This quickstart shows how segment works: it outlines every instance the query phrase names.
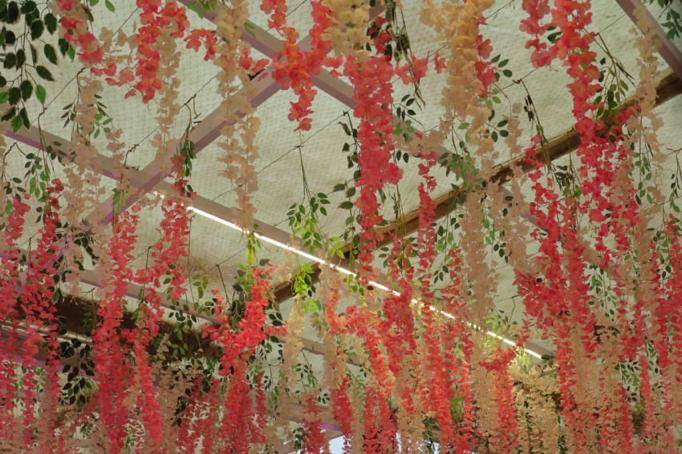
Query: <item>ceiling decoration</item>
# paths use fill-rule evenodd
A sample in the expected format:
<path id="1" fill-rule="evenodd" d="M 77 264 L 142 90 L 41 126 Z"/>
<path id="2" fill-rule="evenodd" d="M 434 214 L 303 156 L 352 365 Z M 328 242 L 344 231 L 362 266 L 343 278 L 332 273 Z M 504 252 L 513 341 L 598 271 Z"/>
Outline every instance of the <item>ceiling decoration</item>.
<path id="1" fill-rule="evenodd" d="M 0 147 L 2 162 L 0 209 L 0 449 L 4 452 L 460 452 L 676 452 L 682 448 L 682 269 L 680 234 L 682 71 L 680 7 L 674 0 L 515 1 L 365 0 L 144 0 L 115 2 L 108 0 L 0 0 Z"/>

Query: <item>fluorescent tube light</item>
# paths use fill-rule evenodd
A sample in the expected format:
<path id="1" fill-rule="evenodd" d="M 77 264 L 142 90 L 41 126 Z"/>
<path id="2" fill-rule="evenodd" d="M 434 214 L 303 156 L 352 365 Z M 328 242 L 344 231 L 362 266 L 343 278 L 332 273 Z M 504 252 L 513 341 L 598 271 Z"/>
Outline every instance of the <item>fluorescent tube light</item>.
<path id="1" fill-rule="evenodd" d="M 357 277 L 357 273 L 346 268 L 332 263 L 322 258 L 257 232 L 253 232 L 255 237 L 262 241 L 300 256 L 311 261 L 334 270 L 342 274 Z M 195 207 L 190 206 L 186 209 L 196 214 L 242 233 L 251 233 L 248 229 Z M 479 331 L 483 331 L 487 335 L 499 340 L 512 347 L 518 348 L 518 345 L 513 340 L 497 334 L 489 330 L 485 330 L 469 322 L 464 322 L 469 326 Z M 397 296 L 401 294 L 392 288 L 375 281 L 371 280 L 367 283 L 380 290 L 391 293 Z M 457 319 L 454 315 L 431 306 L 431 310 L 451 319 Z M 524 347 L 523 350 L 528 354 L 538 359 L 542 359 L 542 355 L 534 351 Z M 418 300 L 412 299 L 411 304 L 416 305 L 422 304 Z"/>

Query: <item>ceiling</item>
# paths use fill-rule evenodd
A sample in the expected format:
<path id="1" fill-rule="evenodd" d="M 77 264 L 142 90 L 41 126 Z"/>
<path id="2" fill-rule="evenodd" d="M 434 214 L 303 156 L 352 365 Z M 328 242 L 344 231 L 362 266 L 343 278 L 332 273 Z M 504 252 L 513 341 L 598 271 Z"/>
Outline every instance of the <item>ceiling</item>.
<path id="1" fill-rule="evenodd" d="M 315 100 L 312 130 L 303 133 L 295 132 L 295 125 L 287 119 L 288 105 L 294 98 L 291 92 L 279 90 L 257 108 L 256 114 L 262 123 L 257 137 L 258 157 L 255 162 L 259 188 L 253 195 L 259 222 L 287 231 L 287 209 L 292 204 L 301 202 L 303 190 L 301 171 L 302 160 L 311 191 L 330 193 L 334 185 L 352 180 L 352 174 L 341 151 L 346 136 L 339 124 L 349 107 L 320 89 Z M 531 67 L 525 34 L 517 28 L 524 14 L 519 1 L 496 1 L 489 11 L 482 33 L 493 42 L 494 53 L 509 59 L 508 67 L 514 76 L 499 80 L 504 93 L 503 110 L 522 102 L 525 95 L 522 86 L 514 81 L 523 80 L 534 101 L 549 138 L 559 136 L 572 125 L 571 98 L 565 86 L 568 80 L 564 70 L 557 64 L 538 70 Z M 190 269 L 208 274 L 210 287 L 222 288 L 231 284 L 235 270 L 244 260 L 245 235 L 204 217 L 193 216 L 190 243 Z M 156 128 L 156 103 L 143 104 L 139 98 L 124 99 L 124 90 L 105 87 L 101 97 L 115 126 L 123 131 L 122 141 L 132 149 L 125 164 L 140 170 L 153 161 L 156 151 L 148 140 Z M 592 6 L 594 13 L 592 30 L 598 32 L 609 50 L 637 80 L 639 75 L 633 23 L 613 0 L 593 0 Z M 216 109 L 221 98 L 217 93 L 216 67 L 196 52 L 182 51 L 178 75 L 180 82 L 180 98 L 183 102 L 194 97 L 193 105 L 201 120 Z M 236 201 L 233 184 L 220 175 L 222 168 L 219 158 L 224 151 L 212 142 L 197 157 L 191 182 L 199 197 L 213 201 L 225 207 L 235 207 Z M 80 69 L 79 63 L 66 61 L 54 75 L 56 81 L 46 86 L 51 96 L 40 119 L 41 129 L 69 140 L 73 132 L 61 119 L 63 108 L 76 97 L 76 75 Z M 682 142 L 682 98 L 677 97 L 656 109 L 666 123 L 659 135 L 670 170 L 675 166 L 675 151 Z M 413 51 L 419 56 L 434 53 L 441 45 L 434 32 L 420 23 L 419 12 L 422 2 L 418 0 L 403 0 L 402 5 Z M 420 84 L 425 104 L 415 116 L 425 130 L 435 127 L 442 113 L 441 98 L 445 78 L 431 71 Z M 522 314 L 510 266 L 490 255 L 488 259 L 499 277 L 499 285 L 491 289 L 497 307 L 519 318 Z M 116 1 L 116 12 L 110 13 L 102 8 L 93 25 L 96 32 L 105 28 L 130 34 L 136 28 L 135 1 Z M 145 208 L 139 230 L 136 265 L 143 267 L 147 248 L 159 238 L 160 208 L 157 202 Z M 399 187 L 405 213 L 418 207 L 417 186 L 419 182 L 416 159 L 404 166 L 404 176 Z M 306 0 L 289 0 L 289 22 L 305 37 L 311 25 L 310 4 Z M 336 192 L 330 195 L 332 207 L 322 223 L 326 235 L 339 235 L 344 229 L 345 211 L 336 207 L 341 200 Z M 277 264 L 295 264 L 306 260 L 280 248 L 263 243 L 263 254 Z M 435 195 L 447 192 L 457 180 L 440 168 L 434 170 L 438 184 Z M 251 22 L 267 30 L 267 19 L 254 0 L 251 4 Z M 7 173 L 22 176 L 23 159 L 17 154 L 9 162 Z M 102 204 L 112 193 L 116 183 L 108 178 L 101 178 Z M 187 126 L 188 118 L 184 110 L 174 121 L 174 133 L 179 136 Z M 215 28 L 211 22 L 190 12 L 189 17 L 194 27 Z M 394 82 L 395 100 L 411 90 L 398 80 Z M 101 136 L 96 142 L 99 154 L 108 155 L 105 140 Z M 503 144 L 497 144 L 502 161 L 512 158 Z M 35 227 L 25 232 L 24 247 L 36 233 Z M 522 138 L 526 144 L 532 133 L 525 122 Z M 383 211 L 390 222 L 392 210 L 387 206 Z M 660 59 L 659 70 L 664 71 L 668 66 Z M 64 174 L 59 165 L 55 164 L 55 174 Z M 524 193 L 530 197 L 529 185 L 523 184 Z M 314 337 L 312 328 L 307 327 L 307 336 Z M 535 244 L 528 244 L 530 252 L 536 249 Z M 283 310 L 288 311 L 289 303 L 283 302 Z M 83 293 L 91 288 L 84 284 Z"/>

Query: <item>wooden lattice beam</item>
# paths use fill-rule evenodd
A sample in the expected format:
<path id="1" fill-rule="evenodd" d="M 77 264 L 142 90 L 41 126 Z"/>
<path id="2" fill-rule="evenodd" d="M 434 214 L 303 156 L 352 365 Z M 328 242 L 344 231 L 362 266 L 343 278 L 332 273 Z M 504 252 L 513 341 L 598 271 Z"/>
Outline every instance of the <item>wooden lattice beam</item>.
<path id="1" fill-rule="evenodd" d="M 145 185 L 136 185 L 136 191 L 127 195 L 123 208 L 127 208 L 156 187 L 170 173 L 172 150 L 168 150 L 164 155 L 156 159 L 141 171 L 149 177 Z M 190 131 L 187 140 L 194 143 L 197 154 L 220 136 L 221 129 L 228 123 L 225 119 L 221 107 L 211 113 L 194 128 Z M 283 42 L 265 30 L 253 23 L 249 22 L 242 36 L 243 40 L 247 42 L 254 48 L 270 58 L 274 58 L 283 47 Z M 278 83 L 272 78 L 271 71 L 272 65 L 265 70 L 265 74 L 257 79 L 249 97 L 251 105 L 255 110 L 280 89 Z M 348 93 L 347 89 L 339 90 L 333 80 L 339 80 L 323 69 L 320 75 L 314 77 L 313 81 L 322 89 L 346 104 L 352 101 L 352 90 Z M 113 195 L 96 210 L 104 222 L 110 222 L 113 217 L 114 210 Z M 371 18 L 376 17 L 384 8 L 375 6 L 370 12 Z M 308 36 L 298 43 L 304 49 L 309 47 L 310 37 Z M 212 22 L 216 19 L 210 11 L 205 13 L 204 17 Z M 183 0 L 184 4 L 189 5 L 192 0 Z M 242 116 L 242 112 L 236 112 L 236 116 Z"/>
<path id="2" fill-rule="evenodd" d="M 552 139 L 537 151 L 536 158 L 548 162 L 556 160 L 576 149 L 580 142 L 578 133 L 572 128 Z M 436 219 L 443 218 L 460 206 L 471 192 L 461 188 L 457 188 L 433 199 L 436 206 Z M 418 228 L 419 209 L 415 209 L 407 213 L 398 219 L 385 226 L 377 229 L 388 237 L 394 233 L 400 236 L 406 236 L 415 232 Z M 502 184 L 506 182 L 512 177 L 514 168 L 518 168 L 527 173 L 532 167 L 523 156 L 498 166 L 488 180 L 481 182 L 482 185 L 493 184 Z M 668 73 L 658 82 L 657 89 L 656 107 L 682 93 L 682 80 L 672 73 Z M 635 99 L 631 98 L 622 105 L 621 109 L 634 103 Z"/>
<path id="3" fill-rule="evenodd" d="M 71 144 L 66 140 L 48 132 L 42 131 L 35 126 L 28 129 L 22 129 L 16 132 L 7 130 L 6 135 L 19 142 L 40 150 L 49 151 L 63 161 L 68 163 L 73 160 L 73 155 L 67 151 L 72 149 Z M 133 185 L 142 186 L 148 181 L 149 176 L 142 171 L 125 167 L 115 160 L 106 156 L 97 154 L 93 158 L 85 160 L 92 171 L 117 180 L 124 178 Z M 224 206 L 204 197 L 196 197 L 192 202 L 192 206 L 220 219 L 237 224 L 243 216 L 241 210 Z M 286 244 L 291 243 L 291 235 L 276 227 L 257 220 L 256 232 Z M 75 323 L 88 319 L 89 315 L 85 307 L 81 306 L 81 312 L 77 315 L 76 308 L 68 305 L 62 310 L 71 316 L 71 322 Z M 86 270 L 81 273 L 81 282 L 97 287 L 102 287 L 101 279 L 94 271 Z M 304 349 L 311 353 L 319 355 L 324 355 L 323 346 L 318 342 L 303 337 Z M 143 293 L 141 287 L 134 284 L 129 283 L 125 295 L 134 299 L 139 299 Z M 162 181 L 155 188 L 162 194 L 170 196 L 175 195 L 175 189 L 168 182 Z M 291 295 L 291 290 L 278 287 L 274 292 L 276 302 L 285 299 L 285 294 Z M 171 302 L 161 296 L 161 306 L 168 308 L 172 307 Z M 82 329 L 73 324 L 68 327 L 75 333 L 82 333 Z M 201 317 L 215 324 L 216 320 L 210 317 Z"/>
<path id="4" fill-rule="evenodd" d="M 247 42 L 254 48 L 269 58 L 275 58 L 283 47 L 283 41 L 261 27 L 251 22 L 242 36 L 242 39 Z M 355 104 L 352 88 L 346 83 L 334 76 L 330 72 L 323 69 L 319 74 L 313 76 L 313 82 L 319 88 L 348 107 L 353 108 Z M 372 20 L 382 13 L 385 8 L 383 5 L 376 5 L 370 9 L 369 19 Z M 299 42 L 299 46 L 303 49 L 309 49 L 311 39 L 309 35 Z M 215 22 L 215 14 L 209 11 L 204 13 L 203 17 L 212 22 Z M 186 5 L 193 4 L 192 0 L 181 0 Z"/>
<path id="5" fill-rule="evenodd" d="M 131 206 L 145 195 L 156 188 L 171 172 L 171 161 L 175 150 L 167 150 L 140 171 L 148 177 L 145 183 L 140 185 L 135 185 L 136 190 L 126 196 L 124 209 Z M 230 122 L 225 120 L 224 113 L 220 107 L 208 115 L 187 134 L 186 140 L 194 144 L 197 154 L 219 137 L 221 129 Z M 279 86 L 268 73 L 255 80 L 253 88 L 253 95 L 249 97 L 251 107 L 257 108 L 279 90 Z M 109 222 L 113 217 L 113 195 L 96 210 L 105 222 Z M 244 114 L 238 111 L 234 113 L 239 117 Z M 241 91 L 248 93 L 245 88 Z"/>
<path id="6" fill-rule="evenodd" d="M 682 79 L 682 53 L 678 47 L 670 40 L 656 19 L 640 0 L 616 0 L 619 5 L 639 29 L 643 31 L 646 28 L 652 29 L 658 52 L 681 81 Z"/>
<path id="7" fill-rule="evenodd" d="M 571 129 L 552 139 L 544 146 L 538 150 L 536 157 L 548 162 L 554 161 L 576 149 L 580 142 L 578 134 Z M 393 222 L 379 229 L 384 234 L 384 238 L 389 238 L 394 234 L 400 236 L 406 236 L 415 232 L 418 228 L 419 209 L 415 209 Z M 443 218 L 460 206 L 471 192 L 461 189 L 456 189 L 443 194 L 433 200 L 436 206 L 436 219 Z M 659 82 L 657 88 L 656 107 L 682 93 L 682 80 L 669 71 Z M 517 167 L 526 172 L 532 169 L 524 157 L 520 157 L 515 160 L 498 166 L 488 180 L 482 184 L 496 184 L 500 185 L 508 181 L 513 175 L 513 169 Z M 290 297 L 293 281 L 285 281 L 278 285 L 276 294 L 283 300 Z M 550 352 L 536 344 L 527 344 L 534 350 L 543 354 L 549 354 Z M 313 279 L 317 280 L 319 276 L 320 266 L 315 263 Z M 635 100 L 631 98 L 622 105 L 621 109 L 633 104 Z M 350 252 L 353 247 L 347 244 L 344 250 Z"/>

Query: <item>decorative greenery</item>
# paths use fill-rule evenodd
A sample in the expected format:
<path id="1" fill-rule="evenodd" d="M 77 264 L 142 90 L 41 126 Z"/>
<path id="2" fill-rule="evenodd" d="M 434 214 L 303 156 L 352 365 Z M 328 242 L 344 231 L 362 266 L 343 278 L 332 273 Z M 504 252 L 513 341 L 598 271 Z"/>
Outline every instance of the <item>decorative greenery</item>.
<path id="1" fill-rule="evenodd" d="M 48 92 L 43 84 L 54 80 L 52 72 L 59 62 L 59 55 L 63 56 L 68 55 L 71 60 L 75 57 L 75 51 L 64 39 L 59 38 L 56 44 L 53 37 L 58 27 L 58 19 L 44 7 L 31 0 L 14 1 L 0 0 L 0 58 L 3 70 L 0 76 L 0 104 L 8 103 L 9 107 L 0 117 L 0 121 L 9 121 L 14 131 L 31 126 L 31 120 L 37 113 L 28 111 L 31 107 L 29 100 L 34 97 L 42 106 L 46 103 Z"/>

